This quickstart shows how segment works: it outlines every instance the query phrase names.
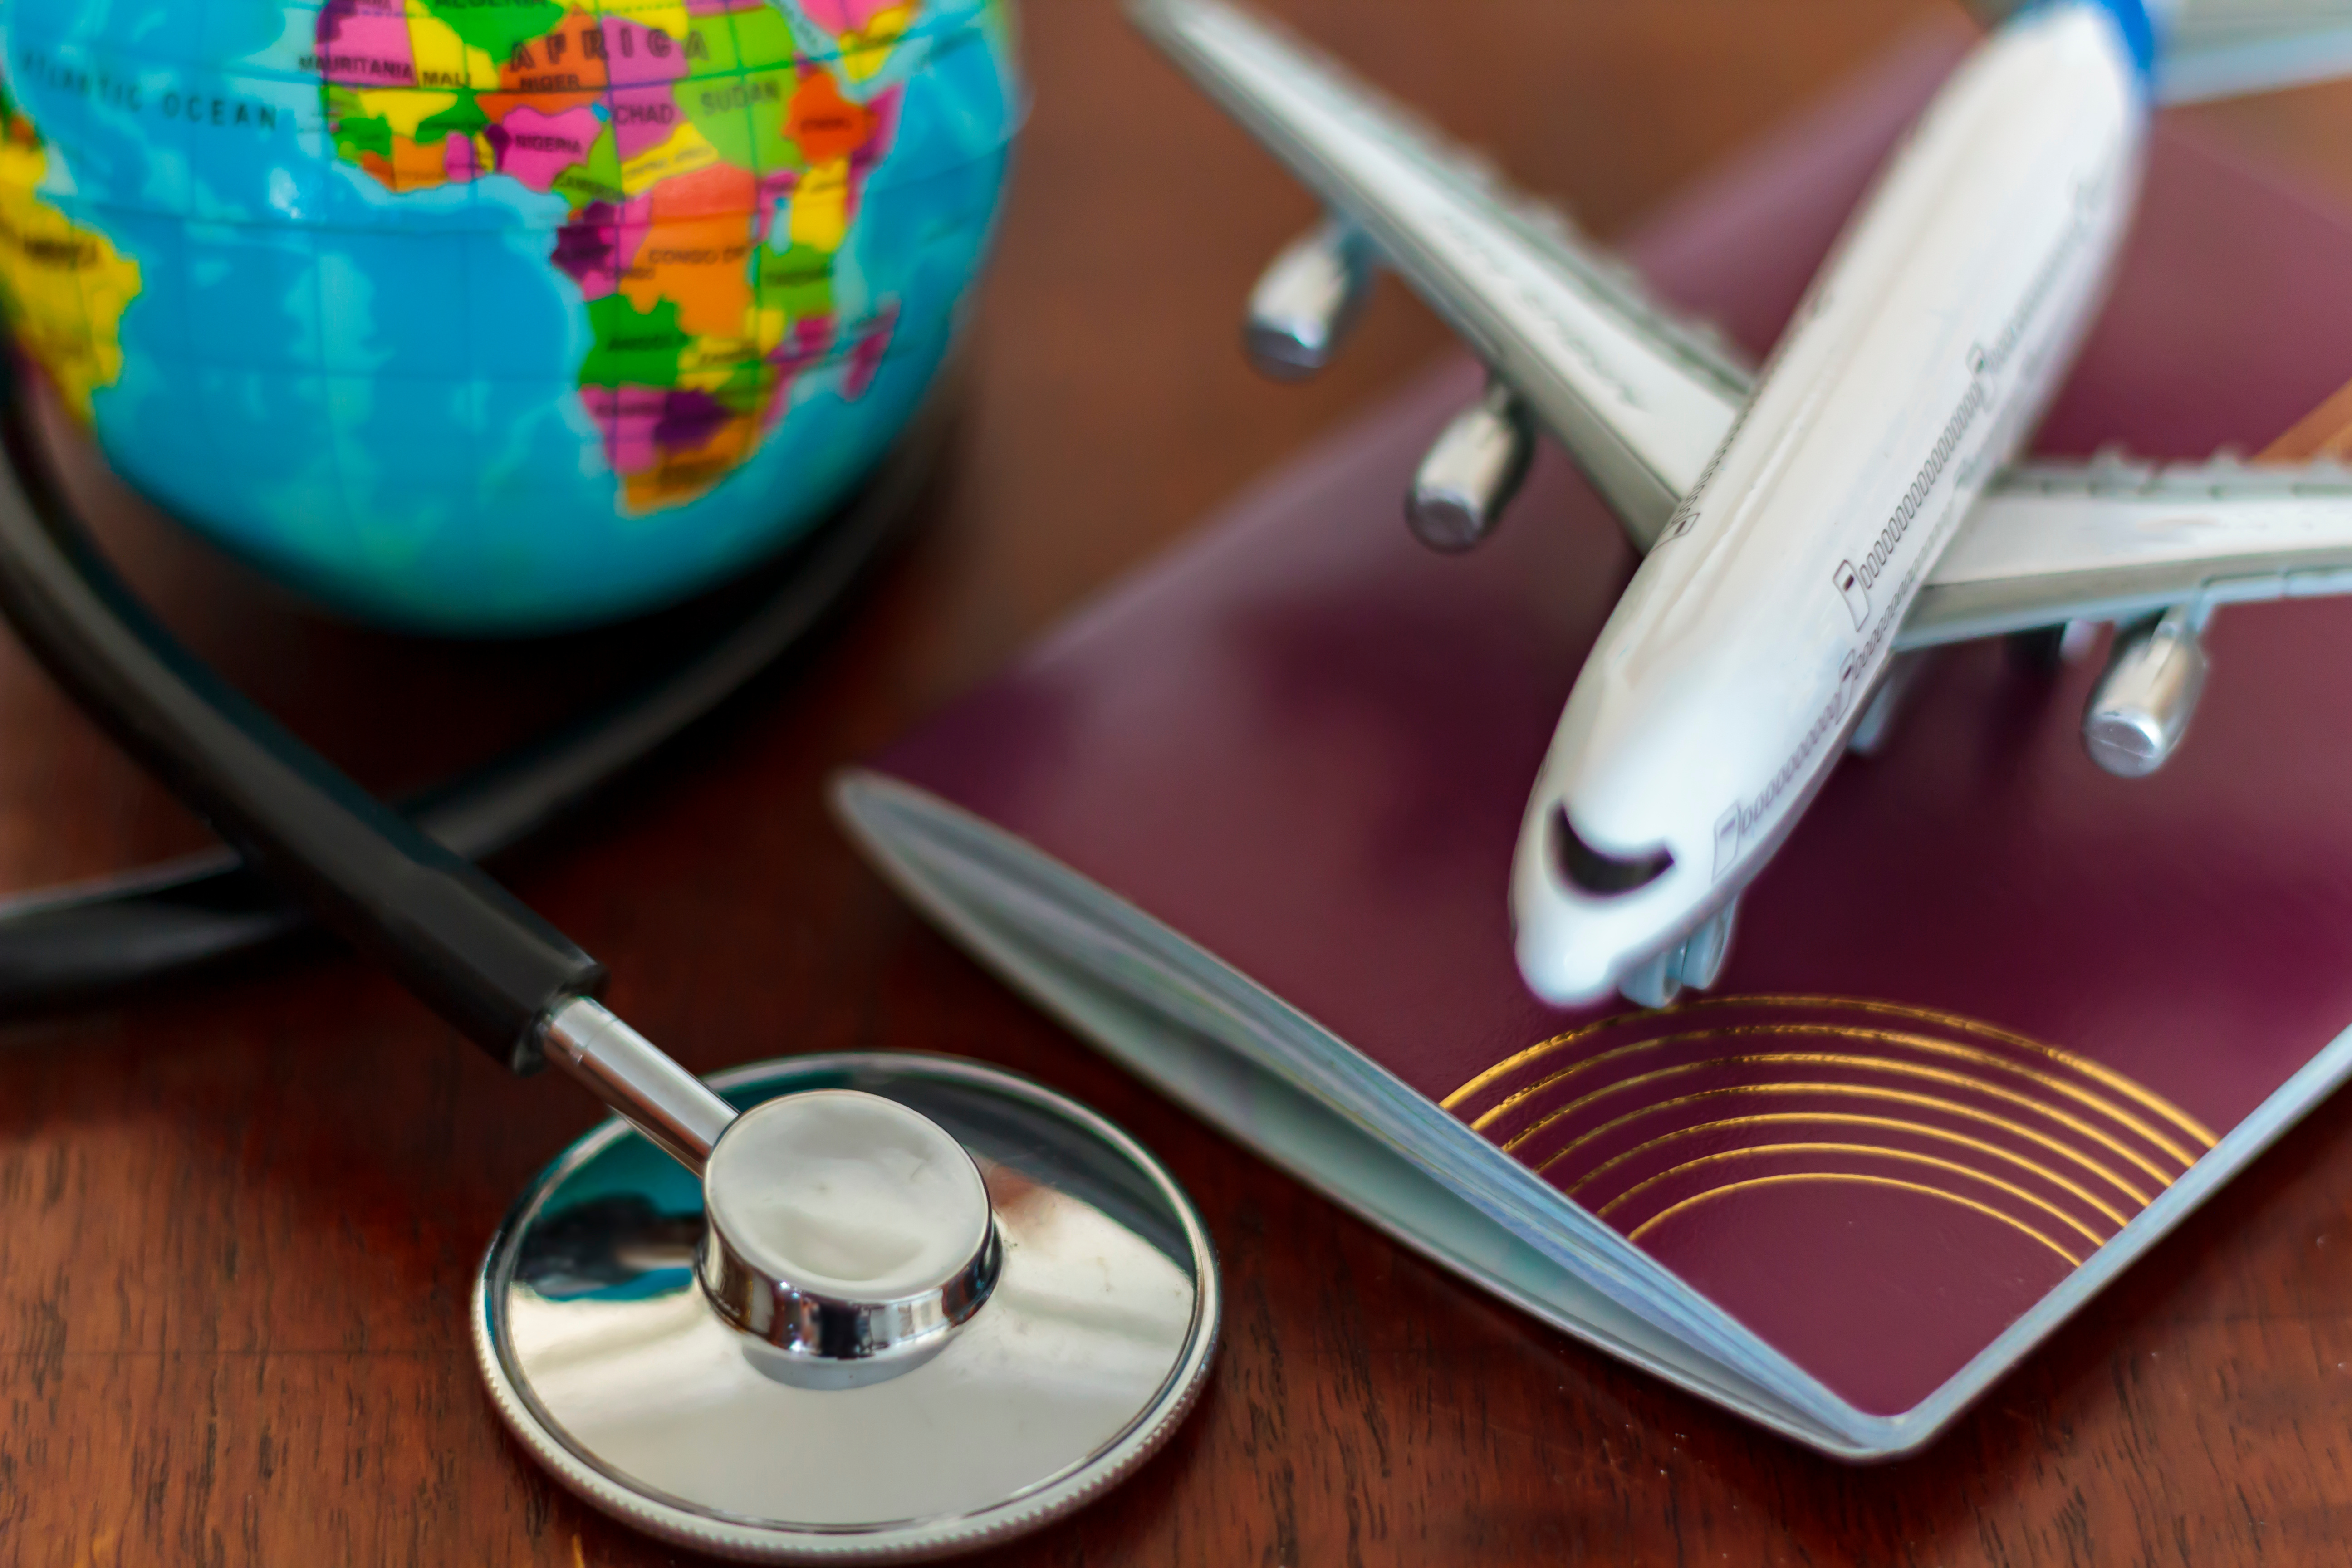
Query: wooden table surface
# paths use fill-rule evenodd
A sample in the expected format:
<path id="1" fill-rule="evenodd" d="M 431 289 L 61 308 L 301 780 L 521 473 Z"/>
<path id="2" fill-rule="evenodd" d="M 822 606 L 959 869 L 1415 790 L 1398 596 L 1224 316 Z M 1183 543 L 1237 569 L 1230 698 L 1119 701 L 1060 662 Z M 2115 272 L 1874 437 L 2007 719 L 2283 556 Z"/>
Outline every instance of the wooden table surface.
<path id="1" fill-rule="evenodd" d="M 1163 1103 L 1017 1000 L 921 924 L 852 856 L 821 808 L 822 781 L 982 676 L 1057 615 L 1441 350 L 1442 331 L 1402 291 L 1386 288 L 1341 366 L 1298 390 L 1255 381 L 1234 352 L 1236 308 L 1258 265 L 1311 215 L 1307 199 L 1127 33 L 1110 0 L 1030 0 L 1024 45 L 1038 94 L 997 268 L 985 291 L 972 416 L 917 537 L 814 667 L 766 689 L 555 846 L 500 868 L 520 892 L 613 965 L 617 1008 L 698 1069 L 791 1051 L 908 1047 L 966 1052 L 1032 1073 L 1100 1107 L 1160 1152 L 1199 1200 L 1228 1268 L 1231 1314 L 1210 1393 L 1170 1449 L 1109 1500 L 991 1561 L 1074 1564 L 2303 1563 L 2352 1557 L 2351 1106 L 2326 1106 L 2036 1354 L 1925 1456 L 1877 1469 L 1826 1462 L 1616 1366 L 1437 1273 Z M 681 1560 L 572 1501 L 505 1438 L 473 1371 L 464 1305 L 481 1247 L 520 1184 L 593 1119 L 568 1087 L 508 1080 L 387 983 L 326 950 L 0 1029 L 0 1563 L 633 1564 Z M 1937 0 L 1293 0 L 1278 9 L 1607 233 L 1916 26 L 1961 25 Z M 109 525 L 135 574 L 198 643 L 372 783 L 392 787 L 495 739 L 626 661 L 606 647 L 439 648 L 338 629 L 247 584 L 117 498 Z M 10 644 L 0 649 L 0 885 L 28 888 L 200 842 L 201 833 L 66 708 Z M 2352 92 L 2325 88 L 2199 115 L 2211 135 L 2261 151 L 2352 202 Z"/>

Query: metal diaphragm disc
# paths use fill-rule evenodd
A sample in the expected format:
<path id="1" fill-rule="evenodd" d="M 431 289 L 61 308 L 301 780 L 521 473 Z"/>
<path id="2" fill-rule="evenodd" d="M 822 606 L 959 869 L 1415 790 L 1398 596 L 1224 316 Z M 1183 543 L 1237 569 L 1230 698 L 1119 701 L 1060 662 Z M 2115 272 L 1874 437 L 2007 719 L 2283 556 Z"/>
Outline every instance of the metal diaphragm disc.
<path id="1" fill-rule="evenodd" d="M 704 1552 L 759 1562 L 906 1562 L 990 1544 L 1047 1523 L 1097 1496 L 1144 1461 L 1182 1420 L 1203 1384 L 1220 1324 L 1220 1281 L 1205 1230 L 1181 1190 L 1145 1150 L 1089 1110 L 1024 1078 L 960 1058 L 881 1053 L 803 1057 L 738 1068 L 709 1081 L 739 1108 L 811 1089 L 853 1089 L 895 1100 L 932 1119 L 970 1149 L 989 1188 L 1004 1251 L 992 1298 L 936 1358 L 901 1376 L 861 1387 L 797 1387 L 763 1373 L 709 1305 L 693 1272 L 704 1221 L 700 1184 L 632 1129 L 609 1121 L 573 1144 L 526 1192 L 491 1244 L 473 1300 L 476 1350 L 499 1412 L 521 1443 L 574 1493 L 638 1529 Z"/>

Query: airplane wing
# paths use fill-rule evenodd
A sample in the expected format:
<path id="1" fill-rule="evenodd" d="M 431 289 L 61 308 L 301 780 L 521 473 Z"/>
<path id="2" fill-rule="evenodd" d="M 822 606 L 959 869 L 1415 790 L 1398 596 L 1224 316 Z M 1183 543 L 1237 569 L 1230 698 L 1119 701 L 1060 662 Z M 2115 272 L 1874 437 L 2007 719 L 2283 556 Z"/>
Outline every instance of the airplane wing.
<path id="1" fill-rule="evenodd" d="M 2197 101 L 2313 82 L 2352 71 L 2352 5 L 2343 0 L 2183 0 L 2170 27 L 2158 75 L 2157 91 L 2165 103 Z"/>
<path id="2" fill-rule="evenodd" d="M 1897 637 L 1897 647 L 1919 647 L 2081 620 L 2126 622 L 2179 606 L 2189 607 L 2199 621 L 2218 605 L 2352 593 L 2352 471 L 2334 458 L 2300 465 L 2252 465 L 2223 458 L 2208 462 L 2156 466 L 2104 458 L 2086 465 L 2028 464 L 1997 478 L 1935 566 Z"/>
<path id="3" fill-rule="evenodd" d="M 1304 44 L 1220 0 L 1129 0 L 1137 24 L 1345 222 L 1358 228 L 1566 447 L 1643 547 L 1654 539 L 1730 431 L 1753 385 L 1753 374 L 1706 335 L 1649 298 L 1631 272 L 1580 240 L 1559 215 L 1514 195 L 1490 172 Z M 2220 604 L 2352 592 L 2352 470 L 2335 463 L 2250 466 L 2226 458 L 2159 468 L 2113 461 L 2030 466 L 1998 476 L 1937 563 L 1898 637 L 1898 647 L 1920 647 L 2080 620 L 2126 621 L 2184 605 L 2202 616 Z M 2188 38 L 2221 39 L 2221 16 L 2352 15 L 2352 0 L 2191 0 L 2190 14 L 2210 24 Z"/>
<path id="4" fill-rule="evenodd" d="M 1581 243 L 1561 216 L 1517 197 L 1484 168 L 1297 39 L 1218 0 L 1132 0 L 1135 23 L 1422 295 L 1565 447 L 1641 543 L 1654 540 L 1699 479 L 1747 400 L 1751 378 L 1725 348 L 1654 303 L 1630 271 Z"/>

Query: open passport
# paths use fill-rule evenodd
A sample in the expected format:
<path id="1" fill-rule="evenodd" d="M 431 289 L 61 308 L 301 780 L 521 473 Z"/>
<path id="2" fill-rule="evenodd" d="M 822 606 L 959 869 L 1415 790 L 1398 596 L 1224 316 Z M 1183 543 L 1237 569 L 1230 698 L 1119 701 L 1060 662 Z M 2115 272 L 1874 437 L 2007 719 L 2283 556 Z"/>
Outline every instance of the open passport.
<path id="1" fill-rule="evenodd" d="M 847 827 L 899 889 L 974 952 L 1134 1072 L 1405 1244 L 1558 1328 L 1801 1441 L 1853 1458 L 1918 1446 L 2352 1070 L 2352 613 L 2341 600 L 2275 605 L 2213 627 L 2211 683 L 2181 753 L 2152 779 L 2114 779 L 2085 759 L 2077 734 L 2095 662 L 2037 668 L 1990 644 L 1942 654 L 1877 755 L 1845 760 L 1784 851 L 1746 895 L 1731 961 L 1716 990 L 1661 1012 L 1549 1009 L 1514 972 L 1505 889 L 1526 796 L 1580 663 L 1635 563 L 1614 520 L 1559 453 L 1547 450 L 1502 532 L 1467 558 L 1431 555 L 1408 538 L 1399 503 L 1419 454 L 1480 383 L 1467 363 L 1444 368 L 1261 484 L 1177 551 L 1078 615 L 1002 677 L 836 786 Z M 2345 423 L 2324 400 L 2352 373 L 2352 226 L 2168 128 L 2115 296 L 2039 441 L 2053 456 L 2123 432 L 2142 457 L 2195 458 L 2293 438 L 2307 457 Z M 1627 247 L 1655 289 L 1763 354 L 1886 152 L 1958 52 L 1930 39 L 1682 200 Z"/>

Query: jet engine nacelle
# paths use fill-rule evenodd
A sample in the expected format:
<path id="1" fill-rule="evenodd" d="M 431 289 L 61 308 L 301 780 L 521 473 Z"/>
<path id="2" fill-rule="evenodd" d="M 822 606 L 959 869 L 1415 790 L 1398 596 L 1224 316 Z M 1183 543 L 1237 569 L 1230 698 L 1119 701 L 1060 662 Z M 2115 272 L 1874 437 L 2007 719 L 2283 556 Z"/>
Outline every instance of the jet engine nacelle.
<path id="1" fill-rule="evenodd" d="M 2121 777 L 2140 777 L 2154 772 L 2170 757 L 2184 735 L 2206 680 L 2210 662 L 2201 642 L 2201 618 L 2189 606 L 2178 606 L 2161 615 L 2118 629 L 2107 668 L 2095 688 L 2084 715 L 2083 739 L 2092 760 L 2105 771 Z"/>
<path id="2" fill-rule="evenodd" d="M 1496 382 L 1476 402 L 1450 422 L 1424 457 L 1407 496 L 1406 515 L 1411 531 L 1424 545 L 1442 552 L 1457 552 L 1470 549 L 1490 534 L 1524 479 L 1532 456 L 1535 436 L 1533 420 L 1517 395 Z"/>
<path id="3" fill-rule="evenodd" d="M 1254 367 L 1271 378 L 1288 381 L 1305 380 L 1327 364 L 1360 313 L 1372 281 L 1372 250 L 1367 239 L 1351 226 L 1335 218 L 1303 236 L 1280 253 L 1261 277 L 1250 297 L 1244 330 L 1244 350 Z"/>

